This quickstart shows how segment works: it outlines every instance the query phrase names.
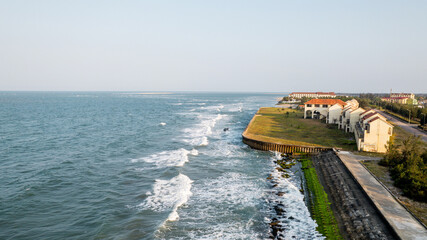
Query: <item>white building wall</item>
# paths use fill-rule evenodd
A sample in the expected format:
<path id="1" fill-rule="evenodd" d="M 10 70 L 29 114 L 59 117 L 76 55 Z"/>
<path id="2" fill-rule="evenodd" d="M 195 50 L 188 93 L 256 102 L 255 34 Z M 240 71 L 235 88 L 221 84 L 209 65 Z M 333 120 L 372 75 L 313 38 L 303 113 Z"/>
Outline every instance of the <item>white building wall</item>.
<path id="1" fill-rule="evenodd" d="M 387 150 L 387 143 L 389 139 L 392 134 L 392 126 L 383 121 L 379 119 L 369 123 L 369 132 L 365 129 L 365 134 L 363 142 L 363 151 L 385 153 Z"/>
<path id="2" fill-rule="evenodd" d="M 351 113 L 350 111 L 350 132 L 354 132 L 355 130 L 355 126 L 358 121 L 359 123 L 360 117 L 360 113 L 364 112 L 365 110 L 363 108 L 359 108 L 355 110 L 354 109 Z"/>
<path id="3" fill-rule="evenodd" d="M 338 124 L 340 115 L 341 115 L 342 110 L 342 106 L 339 104 L 335 104 L 328 109 L 329 113 L 327 121 L 327 123 L 332 124 Z"/>

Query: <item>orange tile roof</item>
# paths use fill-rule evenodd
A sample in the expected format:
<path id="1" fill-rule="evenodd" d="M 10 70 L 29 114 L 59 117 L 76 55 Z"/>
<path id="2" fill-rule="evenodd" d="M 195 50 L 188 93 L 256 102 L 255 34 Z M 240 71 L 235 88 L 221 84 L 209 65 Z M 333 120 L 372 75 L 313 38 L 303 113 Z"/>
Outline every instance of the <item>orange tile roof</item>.
<path id="1" fill-rule="evenodd" d="M 343 100 L 337 99 L 313 99 L 308 101 L 304 104 L 317 104 L 332 105 L 337 104 L 337 103 L 343 106 L 345 105 L 345 102 L 341 101 Z"/>

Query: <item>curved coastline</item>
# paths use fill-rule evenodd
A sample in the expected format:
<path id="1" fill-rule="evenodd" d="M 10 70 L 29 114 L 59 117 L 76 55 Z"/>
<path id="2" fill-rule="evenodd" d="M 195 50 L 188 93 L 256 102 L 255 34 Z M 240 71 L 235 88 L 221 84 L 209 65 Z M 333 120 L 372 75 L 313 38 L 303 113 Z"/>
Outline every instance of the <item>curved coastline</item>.
<path id="1" fill-rule="evenodd" d="M 251 120 L 245 130 L 242 134 L 243 142 L 249 146 L 255 149 L 266 151 L 276 151 L 284 153 L 295 153 L 299 152 L 306 153 L 312 153 L 328 151 L 334 148 L 321 146 L 316 144 L 312 144 L 303 142 L 293 141 L 266 136 L 258 135 L 250 133 L 251 129 L 254 125 L 255 119 L 261 116 L 258 111 Z"/>

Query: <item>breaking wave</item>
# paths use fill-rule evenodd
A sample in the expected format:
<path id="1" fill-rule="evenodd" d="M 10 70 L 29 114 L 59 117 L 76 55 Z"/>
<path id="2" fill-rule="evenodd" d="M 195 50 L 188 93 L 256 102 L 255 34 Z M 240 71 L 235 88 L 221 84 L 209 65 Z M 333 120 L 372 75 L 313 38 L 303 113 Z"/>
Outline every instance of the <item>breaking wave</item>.
<path id="1" fill-rule="evenodd" d="M 187 176 L 183 174 L 179 174 L 179 175 L 169 180 L 156 180 L 153 189 L 152 195 L 149 196 L 144 203 L 137 206 L 144 209 L 148 209 L 159 212 L 171 211 L 166 220 L 167 221 L 175 221 L 179 219 L 178 208 L 187 202 L 192 195 L 191 188 L 193 181 Z"/>
<path id="2" fill-rule="evenodd" d="M 168 167 L 177 166 L 182 167 L 185 163 L 189 161 L 188 155 L 196 156 L 198 155 L 198 151 L 194 149 L 190 151 L 187 150 L 183 148 L 180 149 L 172 151 L 165 151 L 158 153 L 150 155 L 150 156 L 131 160 L 132 163 L 139 162 L 143 161 L 144 162 L 155 164 L 158 167 Z"/>

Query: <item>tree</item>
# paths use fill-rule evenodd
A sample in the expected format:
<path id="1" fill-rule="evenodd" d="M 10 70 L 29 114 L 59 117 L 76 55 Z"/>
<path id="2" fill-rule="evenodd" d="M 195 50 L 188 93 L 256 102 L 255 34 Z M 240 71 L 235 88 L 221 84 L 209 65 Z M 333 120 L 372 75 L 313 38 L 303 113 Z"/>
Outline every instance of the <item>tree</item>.
<path id="1" fill-rule="evenodd" d="M 427 173 L 427 150 L 424 150 L 422 141 L 419 136 L 411 136 L 401 142 L 403 143 L 399 146 L 395 145 L 392 138 L 389 142 L 387 152 L 384 158 L 380 161 L 380 165 L 384 165 L 389 167 L 394 183 L 397 187 L 401 188 L 404 194 L 414 199 L 426 202 L 427 200 L 427 178 L 425 177 Z"/>

